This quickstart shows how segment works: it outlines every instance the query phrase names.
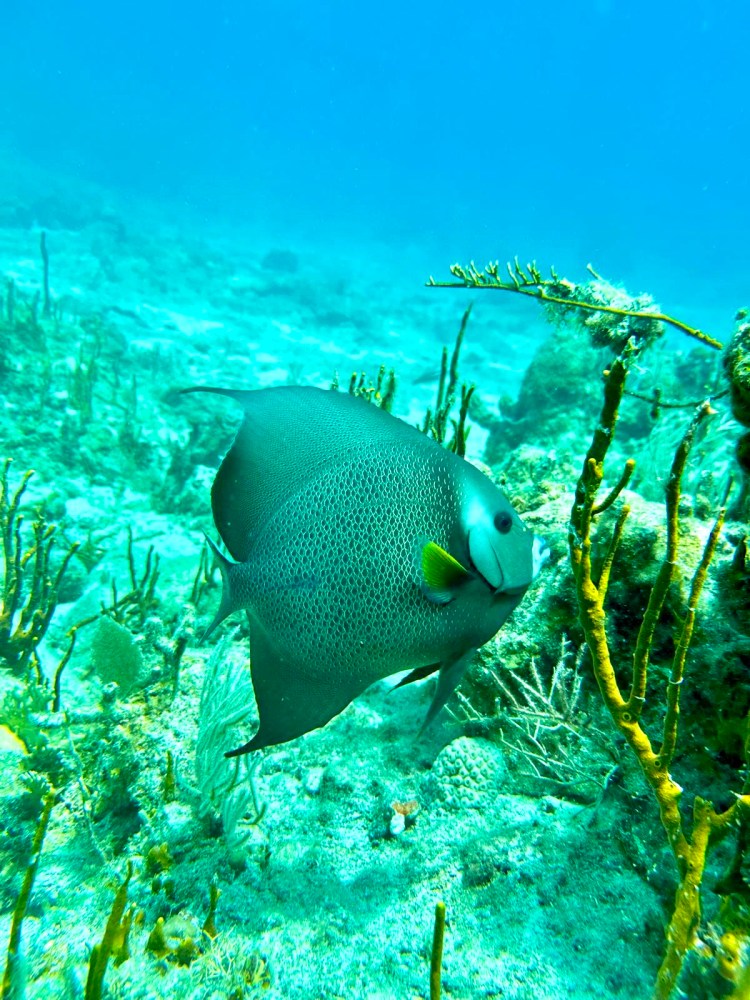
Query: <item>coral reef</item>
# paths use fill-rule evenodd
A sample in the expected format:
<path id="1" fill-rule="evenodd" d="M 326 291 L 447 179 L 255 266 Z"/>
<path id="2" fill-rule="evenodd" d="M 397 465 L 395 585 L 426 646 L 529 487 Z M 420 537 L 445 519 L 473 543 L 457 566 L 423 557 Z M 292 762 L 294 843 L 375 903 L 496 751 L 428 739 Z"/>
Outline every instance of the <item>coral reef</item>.
<path id="1" fill-rule="evenodd" d="M 472 311 L 443 305 L 451 296 L 376 300 L 376 295 L 281 245 L 247 252 L 142 237 L 110 213 L 92 211 L 70 219 L 71 232 L 32 233 L 27 258 L 8 256 L 0 313 L 5 460 L 0 497 L 4 584 L 0 631 L 0 935 L 8 944 L 9 989 L 34 1000 L 52 997 L 160 997 L 460 996 L 645 997 L 658 974 L 662 997 L 674 984 L 695 1000 L 748 991 L 748 825 L 746 820 L 750 637 L 744 484 L 730 497 L 725 522 L 716 522 L 730 472 L 743 484 L 747 321 L 742 315 L 722 360 L 714 338 L 662 312 L 648 295 L 631 296 L 592 272 L 580 283 L 530 267 L 454 268 L 452 285 L 473 290 Z M 200 642 L 219 595 L 202 537 L 214 470 L 235 432 L 235 416 L 172 390 L 198 384 L 266 385 L 302 381 L 329 387 L 335 369 L 357 373 L 341 386 L 397 413 L 489 471 L 554 553 L 506 629 L 483 648 L 440 723 L 413 742 L 431 693 L 429 680 L 393 695 L 376 685 L 326 728 L 249 761 L 223 758 L 255 718 L 243 625 Z M 482 312 L 485 288 L 507 291 L 508 330 Z M 534 299 L 554 328 L 543 335 L 514 304 Z M 689 460 L 683 443 L 695 408 L 707 395 L 714 410 L 692 427 Z M 691 336 L 694 352 L 675 347 L 666 328 Z M 661 973 L 665 927 L 674 939 Z M 633 682 L 637 712 L 623 720 Z M 451 349 L 419 331 L 433 325 Z M 660 803 L 669 837 L 658 827 Z"/>
<path id="2" fill-rule="evenodd" d="M 737 771 L 723 775 L 728 785 L 719 795 L 735 794 L 732 803 L 715 807 L 705 794 L 694 796 L 691 828 L 682 813 L 682 788 L 671 775 L 678 750 L 679 723 L 688 656 L 694 632 L 699 600 L 723 533 L 729 484 L 725 487 L 723 505 L 705 539 L 681 525 L 683 476 L 698 430 L 713 409 L 710 399 L 700 403 L 677 445 L 666 484 L 665 556 L 655 563 L 648 599 L 637 614 L 627 653 L 632 661 L 630 679 L 623 688 L 623 670 L 612 651 L 607 622 L 614 616 L 604 608 L 610 582 L 620 570 L 618 554 L 631 506 L 622 504 L 610 538 L 595 566 L 591 548 L 596 520 L 617 503 L 629 483 L 636 463 L 630 458 L 602 500 L 598 500 L 629 374 L 656 335 L 645 323 L 643 304 L 596 290 L 601 299 L 558 278 L 554 271 L 552 282 L 544 281 L 533 264 L 525 273 L 517 265 L 508 269 L 513 285 L 501 281 L 496 265 L 484 273 L 456 266 L 451 270 L 466 285 L 515 291 L 560 306 L 562 316 L 589 330 L 595 347 L 609 342 L 617 353 L 604 372 L 603 406 L 578 480 L 570 517 L 569 540 L 570 561 L 576 586 L 579 620 L 601 697 L 615 725 L 631 749 L 656 800 L 677 870 L 677 888 L 666 932 L 666 951 L 656 976 L 654 997 L 668 1000 L 678 986 L 686 960 L 701 946 L 701 887 L 710 851 L 730 833 L 737 841 L 731 871 L 741 871 L 747 844 L 746 828 L 750 817 L 748 702 L 743 692 L 732 714 L 743 737 L 736 749 Z M 671 645 L 660 725 L 663 733 L 657 750 L 647 732 L 649 673 L 661 617 L 686 545 L 693 550 L 698 539 L 697 551 L 689 553 L 688 592 L 678 606 L 678 622 Z M 567 721 L 551 699 L 559 678 L 559 661 L 552 671 L 548 696 L 534 666 L 534 685 L 522 680 L 525 705 L 510 696 L 517 713 L 541 716 L 553 727 Z M 744 329 L 741 324 L 725 356 L 734 416 L 743 421 Z M 744 882 L 724 876 L 721 889 L 726 933 L 744 932 Z M 549 767 L 552 756 L 538 729 L 522 729 L 517 751 L 526 758 Z M 660 321 L 669 321 L 713 347 L 721 347 L 717 341 L 659 314 Z M 734 655 L 743 655 L 746 639 L 735 636 Z M 598 301 L 609 304 L 604 313 L 587 310 Z M 469 698 L 464 700 L 466 715 L 479 714 Z M 570 310 L 563 302 L 568 296 L 577 302 Z M 727 678 L 726 660 L 721 671 L 725 691 Z M 744 969 L 727 977 L 740 982 Z M 724 962 L 721 945 L 716 950 L 718 963 Z M 536 777 L 551 776 L 537 766 Z M 527 392 L 526 410 L 534 411 Z M 615 634 L 622 635 L 623 623 L 619 621 Z M 618 319 L 614 340 L 611 324 Z M 498 687 L 508 692 L 507 686 L 498 679 Z M 719 722 L 724 710 L 719 699 Z"/>

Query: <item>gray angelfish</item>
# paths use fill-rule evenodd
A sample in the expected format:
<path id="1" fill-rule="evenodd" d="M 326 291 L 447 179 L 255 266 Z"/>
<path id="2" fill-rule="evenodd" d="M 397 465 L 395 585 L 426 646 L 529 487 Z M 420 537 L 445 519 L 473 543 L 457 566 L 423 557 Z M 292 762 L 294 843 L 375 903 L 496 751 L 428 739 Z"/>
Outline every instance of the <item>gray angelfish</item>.
<path id="1" fill-rule="evenodd" d="M 251 669 L 260 722 L 256 736 L 227 756 L 285 742 L 326 724 L 373 682 L 407 669 L 412 671 L 402 684 L 440 670 L 437 688 L 426 722 L 433 718 L 453 691 L 474 651 L 497 632 L 519 602 L 548 553 L 546 545 L 525 526 L 502 491 L 474 467 L 412 427 L 365 400 L 331 390 L 293 386 L 249 391 L 199 388 L 230 397 L 242 406 L 245 415 L 234 443 L 221 464 L 211 491 L 214 520 L 231 560 L 214 547 L 223 576 L 223 597 L 210 631 L 231 613 L 244 608 L 249 618 Z"/>

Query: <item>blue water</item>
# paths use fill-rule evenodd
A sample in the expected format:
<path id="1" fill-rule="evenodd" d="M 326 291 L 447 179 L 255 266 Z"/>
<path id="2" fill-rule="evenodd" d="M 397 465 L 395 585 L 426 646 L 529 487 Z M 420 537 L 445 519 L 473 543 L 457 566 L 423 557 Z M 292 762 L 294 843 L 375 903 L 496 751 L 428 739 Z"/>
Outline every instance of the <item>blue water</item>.
<path id="1" fill-rule="evenodd" d="M 691 321 L 730 321 L 733 309 L 747 302 L 750 217 L 750 130 L 746 63 L 750 9 L 743 0 L 721 4 L 600 0 L 560 3 L 460 5 L 419 0 L 365 6 L 342 2 L 104 3 L 6 0 L 0 42 L 0 141 L 7 154 L 59 176 L 82 179 L 263 235 L 280 243 L 303 238 L 356 255 L 377 244 L 398 269 L 401 257 L 420 279 L 455 259 L 533 257 L 579 275 L 588 260 L 609 276 L 652 291 L 665 305 L 691 309 Z"/>

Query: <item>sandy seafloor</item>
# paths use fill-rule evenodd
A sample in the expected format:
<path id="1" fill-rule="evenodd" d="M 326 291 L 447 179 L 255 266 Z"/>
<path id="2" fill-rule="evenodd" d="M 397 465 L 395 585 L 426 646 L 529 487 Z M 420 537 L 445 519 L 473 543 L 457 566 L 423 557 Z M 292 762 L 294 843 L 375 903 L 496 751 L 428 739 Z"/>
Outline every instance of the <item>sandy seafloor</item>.
<path id="1" fill-rule="evenodd" d="M 392 680 L 374 686 L 323 730 L 264 753 L 254 776 L 264 815 L 231 847 L 195 798 L 195 751 L 201 685 L 212 646 L 197 642 L 219 601 L 217 580 L 189 617 L 190 636 L 173 698 L 158 679 L 138 683 L 104 721 L 84 722 L 102 703 L 93 625 L 85 626 L 63 680 L 62 705 L 71 714 L 64 755 L 77 750 L 80 767 L 53 812 L 23 933 L 28 998 L 82 996 L 90 948 L 100 939 L 128 858 L 135 864 L 128 897 L 135 907 L 128 960 L 107 970 L 105 994 L 118 998 L 261 996 L 288 1000 L 426 998 L 434 905 L 444 899 L 448 914 L 443 977 L 444 997 L 529 1000 L 647 997 L 660 954 L 672 878 L 654 807 L 643 792 L 584 800 L 524 779 L 524 768 L 486 729 L 446 716 L 421 739 L 416 738 L 433 690 L 429 681 L 388 694 Z M 26 499 L 47 503 L 68 541 L 94 539 L 102 551 L 92 567 L 76 564 L 41 651 L 43 670 L 52 672 L 66 646 L 65 629 L 110 600 L 113 576 L 121 593 L 128 589 L 127 528 L 132 530 L 139 568 L 152 544 L 161 557 L 153 614 L 168 634 L 184 617 L 210 515 L 209 488 L 218 453 L 206 444 L 202 461 L 193 454 L 177 490 L 162 489 L 181 447 L 189 450 L 205 424 L 226 447 L 237 416 L 229 403 L 205 396 L 175 405 L 168 391 L 198 383 L 254 387 L 297 382 L 319 385 L 385 364 L 399 375 L 396 413 L 416 423 L 433 398 L 441 345 L 453 342 L 467 298 L 463 292 L 426 291 L 379 263 L 325 256 L 277 237 L 263 244 L 216 235 L 199 238 L 152 217 L 148 226 L 111 208 L 65 226 L 65 205 L 47 228 L 53 298 L 62 305 L 62 322 L 48 335 L 46 398 L 34 399 L 22 374 L 40 352 L 6 346 L 0 455 L 13 457 L 12 484 L 27 467 L 36 469 Z M 549 329 L 534 305 L 509 298 L 501 303 L 476 300 L 460 368 L 490 409 L 517 392 L 524 369 Z M 0 767 L 1 942 L 5 940 L 33 833 L 35 812 L 21 781 L 24 755 L 6 734 Z M 6 203 L 0 233 L 0 274 L 30 296 L 40 287 L 39 225 L 19 224 Z M 181 917 L 182 936 L 201 938 L 212 879 L 220 890 L 215 939 L 199 941 L 190 966 L 145 949 L 157 917 Z M 71 401 L 71 373 L 87 358 L 86 336 L 75 316 L 100 313 L 118 349 L 102 348 L 90 414 L 83 420 Z M 525 600 L 524 629 L 534 629 L 534 602 L 568 572 L 562 548 Z M 67 459 L 53 441 L 68 412 L 84 459 Z M 144 625 L 133 629 L 145 663 L 159 662 Z M 418 802 L 401 832 L 392 826 L 393 803 Z M 163 794 L 167 750 L 173 755 L 177 784 L 174 800 Z M 247 658 L 247 638 L 239 635 L 228 655 L 241 669 Z M 485 433 L 474 427 L 468 452 L 481 459 Z M 2 693 L 18 689 L 18 681 L 2 672 Z M 421 277 L 437 270 L 451 262 L 428 261 Z M 164 843 L 168 862 L 153 861 Z"/>

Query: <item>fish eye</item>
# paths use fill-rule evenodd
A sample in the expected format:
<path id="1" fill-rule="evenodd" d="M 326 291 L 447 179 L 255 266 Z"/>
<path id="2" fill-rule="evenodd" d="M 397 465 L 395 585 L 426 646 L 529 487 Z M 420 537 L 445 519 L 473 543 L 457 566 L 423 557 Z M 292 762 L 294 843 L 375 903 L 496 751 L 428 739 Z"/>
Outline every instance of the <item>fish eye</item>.
<path id="1" fill-rule="evenodd" d="M 499 533 L 503 534 L 507 534 L 511 529 L 513 521 L 510 513 L 506 512 L 500 512 L 495 515 L 493 522 L 494 526 Z"/>

